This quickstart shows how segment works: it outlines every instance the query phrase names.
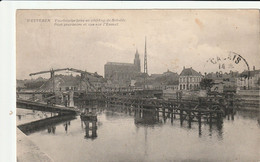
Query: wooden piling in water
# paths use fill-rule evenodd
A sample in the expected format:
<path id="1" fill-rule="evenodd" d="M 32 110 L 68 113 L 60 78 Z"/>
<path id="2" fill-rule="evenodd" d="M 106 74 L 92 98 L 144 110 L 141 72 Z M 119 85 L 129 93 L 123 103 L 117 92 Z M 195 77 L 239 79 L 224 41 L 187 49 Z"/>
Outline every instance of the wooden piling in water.
<path id="1" fill-rule="evenodd" d="M 182 127 L 183 121 L 183 110 L 180 110 L 180 123 Z"/>
<path id="2" fill-rule="evenodd" d="M 164 107 L 162 108 L 163 112 L 163 119 L 165 119 L 165 108 Z"/>
<path id="3" fill-rule="evenodd" d="M 172 112 L 170 112 L 171 114 L 170 119 L 171 117 L 171 123 L 173 123 L 173 108 L 169 110 Z"/>
<path id="4" fill-rule="evenodd" d="M 127 112 L 128 110 L 130 115 L 131 111 L 128 107 L 129 106 L 133 106 L 135 111 L 135 115 L 142 117 L 143 111 L 142 107 L 143 108 L 147 109 L 148 111 L 152 111 L 152 110 L 156 111 L 155 115 L 158 120 L 159 120 L 159 115 L 163 114 L 162 115 L 164 122 L 168 118 L 170 118 L 172 123 L 174 118 L 175 120 L 176 118 L 176 114 L 180 116 L 180 121 L 182 125 L 183 121 L 183 120 L 187 120 L 189 122 L 189 126 L 191 126 L 191 123 L 195 117 L 200 122 L 200 124 L 203 117 L 208 120 L 206 121 L 212 123 L 212 120 L 222 118 L 222 112 L 219 112 L 219 110 L 213 110 L 209 108 L 212 107 L 212 103 L 207 103 L 207 108 L 206 106 L 205 110 L 202 104 L 202 100 L 195 102 L 191 100 L 188 100 L 176 102 L 176 100 L 169 100 L 171 101 L 157 99 L 135 98 L 120 97 L 118 96 L 119 97 L 115 97 L 107 98 L 112 101 L 114 101 L 111 103 L 121 105 L 121 107 L 125 108 L 125 110 L 121 109 L 126 112 Z M 225 114 L 228 114 L 230 110 L 226 108 L 227 109 L 223 109 L 228 113 Z M 198 110 L 197 108 L 198 106 L 202 107 Z M 195 106 L 194 104 L 196 104 L 196 108 Z"/>
<path id="5" fill-rule="evenodd" d="M 165 107 L 161 108 L 163 109 L 163 120 L 165 124 L 167 118 L 166 113 L 166 108 Z M 167 114 L 168 114 L 168 113 L 167 112 Z"/>
<path id="6" fill-rule="evenodd" d="M 199 132 L 199 136 L 203 135 L 202 134 L 201 127 L 201 112 L 199 110 L 198 115 L 198 122 Z"/>
<path id="7" fill-rule="evenodd" d="M 210 125 L 212 122 L 212 113 L 210 111 L 210 120 L 209 118 L 210 121 Z"/>
<path id="8" fill-rule="evenodd" d="M 188 116 L 189 128 L 191 128 L 191 120 L 192 122 L 191 114 L 191 110 L 188 110 Z"/>
<path id="9" fill-rule="evenodd" d="M 159 108 L 156 108 L 157 112 L 156 110 L 157 117 L 158 122 L 159 120 Z"/>

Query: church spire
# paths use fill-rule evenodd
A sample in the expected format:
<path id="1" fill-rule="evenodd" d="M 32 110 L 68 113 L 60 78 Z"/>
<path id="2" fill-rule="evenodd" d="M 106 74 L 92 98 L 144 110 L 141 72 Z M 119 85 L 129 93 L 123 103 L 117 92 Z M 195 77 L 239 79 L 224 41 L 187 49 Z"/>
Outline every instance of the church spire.
<path id="1" fill-rule="evenodd" d="M 139 55 L 138 50 L 137 48 L 136 51 L 134 61 L 134 65 L 135 65 L 138 72 L 141 72 L 141 67 Z"/>
<path id="2" fill-rule="evenodd" d="M 139 56 L 138 49 L 136 49 L 135 59 L 136 58 L 138 57 L 139 59 Z"/>

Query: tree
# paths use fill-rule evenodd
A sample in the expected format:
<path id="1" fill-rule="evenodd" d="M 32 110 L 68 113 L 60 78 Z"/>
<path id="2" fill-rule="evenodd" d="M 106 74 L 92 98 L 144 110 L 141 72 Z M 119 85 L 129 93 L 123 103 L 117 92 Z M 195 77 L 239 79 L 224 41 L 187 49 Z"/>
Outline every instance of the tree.
<path id="1" fill-rule="evenodd" d="M 214 82 L 213 79 L 203 78 L 200 83 L 200 87 L 203 89 L 210 91 L 210 90 L 213 86 Z"/>
<path id="2" fill-rule="evenodd" d="M 31 82 L 25 83 L 25 87 L 28 89 L 35 89 L 40 87 L 47 81 L 33 81 L 35 82 Z"/>

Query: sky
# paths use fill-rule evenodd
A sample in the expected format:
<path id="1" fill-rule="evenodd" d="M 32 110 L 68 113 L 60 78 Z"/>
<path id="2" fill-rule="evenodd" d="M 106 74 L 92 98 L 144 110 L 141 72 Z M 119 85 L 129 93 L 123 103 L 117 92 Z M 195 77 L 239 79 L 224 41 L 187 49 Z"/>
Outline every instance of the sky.
<path id="1" fill-rule="evenodd" d="M 118 62 L 133 63 L 134 57 L 136 50 L 139 52 L 141 61 L 141 69 L 143 72 L 145 36 L 147 40 L 148 68 L 148 74 L 162 73 L 168 70 L 180 73 L 184 67 L 188 68 L 191 67 L 200 73 L 221 71 L 226 72 L 231 71 L 242 71 L 247 69 L 246 60 L 251 70 L 255 65 L 256 69 L 260 69 L 259 59 L 260 53 L 259 27 L 260 19 L 259 10 L 18 10 L 16 22 L 16 57 L 17 79 L 29 79 L 30 73 L 59 68 L 73 68 L 104 74 L 104 65 L 108 62 Z M 245 58 L 240 60 L 231 52 L 234 52 Z M 46 22 L 39 22 L 39 19 L 50 20 Z M 49 77 L 49 73 L 41 76 L 44 77 Z M 106 23 L 111 23 L 108 27 Z M 91 26 L 93 23 L 98 25 Z M 73 24 L 77 26 L 71 26 Z"/>

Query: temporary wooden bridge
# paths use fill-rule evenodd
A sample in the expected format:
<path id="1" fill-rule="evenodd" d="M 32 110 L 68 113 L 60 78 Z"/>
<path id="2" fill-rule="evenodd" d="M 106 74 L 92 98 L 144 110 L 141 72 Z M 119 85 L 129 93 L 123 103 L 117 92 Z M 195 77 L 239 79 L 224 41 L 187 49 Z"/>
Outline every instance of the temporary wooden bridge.
<path id="1" fill-rule="evenodd" d="M 20 108 L 33 110 L 49 112 L 57 113 L 62 114 L 75 114 L 79 112 L 79 110 L 72 107 L 66 107 L 58 105 L 56 105 L 45 103 L 31 101 L 27 100 L 17 99 L 16 104 L 17 104 L 17 108 Z"/>
<path id="2" fill-rule="evenodd" d="M 201 122 L 203 119 L 209 122 L 217 121 L 221 121 L 226 114 L 236 111 L 234 106 L 229 106 L 228 107 L 229 103 L 220 103 L 212 101 L 189 100 L 179 100 L 177 99 L 171 100 L 155 99 L 147 98 L 127 97 L 117 96 L 111 96 L 106 98 L 106 105 L 111 106 L 116 105 L 122 107 L 131 107 L 136 109 L 142 113 L 143 110 L 148 111 L 155 111 L 159 117 L 160 112 L 164 118 L 169 117 L 172 119 L 176 118 L 176 115 L 179 115 L 180 121 L 187 120 L 190 122 L 195 121 Z"/>
<path id="3" fill-rule="evenodd" d="M 82 108 L 86 105 L 104 103 L 109 107 L 115 105 L 123 107 L 129 107 L 142 111 L 142 109 L 153 111 L 156 111 L 157 113 L 161 113 L 163 117 L 167 116 L 173 118 L 177 115 L 180 117 L 181 121 L 185 120 L 192 121 L 198 121 L 205 120 L 210 122 L 214 121 L 218 121 L 222 119 L 226 115 L 235 112 L 236 104 L 232 95 L 221 96 L 219 97 L 215 94 L 212 95 L 206 98 L 200 98 L 196 100 L 191 100 L 178 98 L 169 100 L 154 98 L 152 98 L 146 95 L 141 94 L 123 93 L 124 94 L 115 93 L 107 94 L 95 92 L 93 93 L 74 93 L 74 100 L 75 104 L 78 108 Z M 17 98 L 17 107 L 29 109 L 33 110 L 53 112 L 61 113 L 65 114 L 72 113 L 77 113 L 78 109 L 60 106 L 58 105 L 30 101 L 28 100 L 24 100 Z"/>

